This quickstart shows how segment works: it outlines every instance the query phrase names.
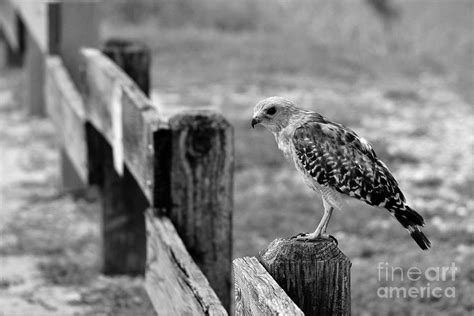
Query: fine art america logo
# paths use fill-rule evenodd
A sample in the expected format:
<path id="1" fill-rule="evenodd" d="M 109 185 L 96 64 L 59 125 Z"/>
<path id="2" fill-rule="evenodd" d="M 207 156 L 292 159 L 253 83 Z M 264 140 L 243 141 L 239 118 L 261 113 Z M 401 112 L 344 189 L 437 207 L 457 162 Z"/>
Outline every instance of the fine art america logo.
<path id="1" fill-rule="evenodd" d="M 451 298 L 455 298 L 455 286 L 444 287 L 439 282 L 450 281 L 454 281 L 457 268 L 453 262 L 448 266 L 436 266 L 429 267 L 424 270 L 418 267 L 414 267 L 406 268 L 394 266 L 389 266 L 387 262 L 380 262 L 377 268 L 378 272 L 378 281 L 384 284 L 397 283 L 397 286 L 380 286 L 377 290 L 378 297 L 383 298 L 428 298 L 432 297 L 437 298 L 446 297 Z M 400 284 L 402 282 L 409 285 L 404 286 Z"/>

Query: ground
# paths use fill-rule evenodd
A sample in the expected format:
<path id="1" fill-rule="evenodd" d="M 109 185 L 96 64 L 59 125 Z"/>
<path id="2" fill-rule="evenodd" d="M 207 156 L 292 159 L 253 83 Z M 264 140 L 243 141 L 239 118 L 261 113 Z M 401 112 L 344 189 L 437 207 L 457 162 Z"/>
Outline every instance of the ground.
<path id="1" fill-rule="evenodd" d="M 76 199 L 73 195 L 60 190 L 59 157 L 54 128 L 47 118 L 32 118 L 21 105 L 21 71 L 17 69 L 3 69 L 0 76 L 0 177 L 0 316 L 25 315 L 124 315 L 154 315 L 148 298 L 143 288 L 143 278 L 107 277 L 100 274 L 100 209 L 97 192 L 90 190 L 85 197 Z"/>
<path id="2" fill-rule="evenodd" d="M 388 37 L 392 42 L 385 42 L 375 22 L 359 8 L 343 10 L 311 20 L 318 31 L 301 35 L 304 30 L 291 19 L 276 25 L 263 16 L 253 29 L 240 29 L 238 16 L 248 16 L 234 7 L 231 22 L 214 21 L 216 15 L 208 16 L 198 10 L 192 10 L 197 25 L 177 26 L 142 18 L 125 24 L 123 16 L 112 15 L 118 9 L 110 4 L 101 31 L 103 39 L 113 36 L 137 38 L 149 44 L 153 52 L 152 79 L 155 97 L 170 106 L 211 107 L 221 112 L 234 125 L 236 156 L 234 222 L 234 257 L 254 256 L 274 239 L 314 229 L 321 215 L 322 204 L 319 198 L 306 187 L 292 166 L 286 163 L 270 133 L 260 128 L 251 130 L 250 123 L 253 105 L 264 97 L 275 95 L 287 96 L 302 107 L 314 110 L 353 129 L 368 140 L 396 177 L 411 206 L 422 214 L 426 221 L 425 232 L 434 245 L 429 252 L 422 252 L 402 227 L 388 213 L 351 201 L 343 212 L 335 212 L 328 229 L 339 241 L 339 248 L 352 260 L 352 309 L 354 315 L 415 315 L 434 314 L 467 315 L 473 312 L 474 260 L 473 244 L 474 222 L 474 185 L 473 162 L 474 141 L 472 1 L 437 2 L 431 7 L 422 1 L 402 2 L 416 7 L 404 10 L 409 17 L 404 23 L 413 27 Z M 0 78 L 1 121 L 0 138 L 2 176 L 1 245 L 2 260 L 17 273 L 5 275 L 1 280 L 0 301 L 21 304 L 25 311 L 60 313 L 61 309 L 88 314 L 91 308 L 110 315 L 125 314 L 146 300 L 137 280 L 110 279 L 98 275 L 98 206 L 94 192 L 79 200 L 59 191 L 58 159 L 52 126 L 47 120 L 28 117 L 13 93 L 18 71 L 9 71 Z M 385 263 L 392 267 L 427 269 L 448 266 L 454 262 L 458 269 L 453 279 L 433 280 L 425 276 L 416 282 L 397 274 L 391 280 L 379 280 L 377 267 Z M 428 286 L 445 288 L 455 287 L 455 297 L 381 298 L 376 291 L 386 286 L 419 288 Z M 336 29 L 332 23 L 336 13 L 345 17 Z M 279 13 L 288 16 L 295 13 L 288 9 Z M 170 8 L 159 7 L 158 16 Z M 311 18 L 320 11 L 307 10 Z M 335 9 L 328 5 L 322 11 L 330 12 Z"/>

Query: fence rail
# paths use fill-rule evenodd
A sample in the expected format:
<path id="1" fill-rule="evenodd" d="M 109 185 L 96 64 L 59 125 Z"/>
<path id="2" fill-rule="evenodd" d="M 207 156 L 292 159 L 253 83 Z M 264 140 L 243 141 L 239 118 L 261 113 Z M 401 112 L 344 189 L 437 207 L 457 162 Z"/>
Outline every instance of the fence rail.
<path id="1" fill-rule="evenodd" d="M 155 309 L 164 315 L 227 315 L 215 293 L 211 289 L 207 280 L 202 272 L 196 265 L 187 251 L 183 243 L 169 219 L 165 217 L 156 217 L 151 210 L 146 213 L 147 221 L 147 233 L 149 237 L 146 282 L 146 287 Z"/>
<path id="2" fill-rule="evenodd" d="M 72 163 L 75 173 L 79 176 L 82 183 L 87 183 L 88 179 L 88 166 L 86 128 L 86 114 L 84 104 L 81 96 L 76 89 L 67 71 L 64 66 L 60 57 L 56 56 L 49 56 L 46 60 L 46 73 L 45 84 L 47 113 L 58 131 L 62 131 L 58 135 L 64 155 L 68 157 Z"/>
<path id="3" fill-rule="evenodd" d="M 235 282 L 235 315 L 293 315 L 295 316 L 304 315 L 300 309 L 283 290 L 255 257 L 236 258 L 233 262 L 233 267 Z"/>
<path id="4" fill-rule="evenodd" d="M 238 258 L 233 261 L 235 292 L 231 293 L 232 287 L 233 129 L 219 113 L 211 111 L 184 110 L 165 118 L 149 98 L 149 76 L 150 54 L 144 45 L 118 39 L 109 41 L 99 50 L 97 0 L 69 0 L 64 2 L 49 0 L 0 0 L 0 28 L 2 37 L 8 44 L 9 62 L 23 60 L 25 68 L 25 104 L 31 114 L 43 115 L 46 111 L 58 131 L 62 164 L 63 190 L 77 190 L 94 184 L 100 187 L 102 208 L 103 272 L 109 274 L 144 274 L 147 292 L 158 314 L 186 314 L 225 315 L 233 312 L 232 303 L 235 294 L 235 314 L 242 315 L 350 315 L 350 262 L 335 245 L 329 242 L 303 243 L 292 240 L 276 240 L 256 258 Z"/>

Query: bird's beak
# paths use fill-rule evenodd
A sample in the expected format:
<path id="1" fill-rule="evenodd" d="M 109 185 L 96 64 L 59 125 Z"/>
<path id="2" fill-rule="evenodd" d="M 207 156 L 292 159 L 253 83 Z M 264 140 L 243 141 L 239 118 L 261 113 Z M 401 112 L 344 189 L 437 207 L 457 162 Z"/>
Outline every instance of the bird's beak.
<path id="1" fill-rule="evenodd" d="M 258 117 L 254 117 L 251 122 L 252 129 L 253 128 L 255 128 L 253 127 L 261 122 L 261 119 Z"/>

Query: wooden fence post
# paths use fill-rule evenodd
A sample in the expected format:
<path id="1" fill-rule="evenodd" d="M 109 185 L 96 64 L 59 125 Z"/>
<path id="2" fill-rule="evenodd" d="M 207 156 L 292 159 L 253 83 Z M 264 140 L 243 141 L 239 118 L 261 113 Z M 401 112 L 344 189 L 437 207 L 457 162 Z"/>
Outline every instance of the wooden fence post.
<path id="1" fill-rule="evenodd" d="M 5 14 L 8 15 L 9 21 L 3 22 L 9 24 L 9 30 L 6 25 L 2 25 L 2 17 L 0 13 L 0 41 L 3 41 L 5 58 L 5 65 L 13 67 L 21 66 L 23 62 L 23 56 L 25 48 L 25 32 L 24 25 L 18 15 L 11 6 L 12 5 L 8 6 L 4 3 L 0 6 L 0 10 L 6 10 Z"/>
<path id="2" fill-rule="evenodd" d="M 114 38 L 116 39 L 108 39 L 101 51 L 123 69 L 126 74 L 134 81 L 148 97 L 150 94 L 150 74 L 151 56 L 150 49 L 140 42 L 120 39 Z"/>
<path id="3" fill-rule="evenodd" d="M 66 1 L 60 1 L 58 10 L 59 12 L 55 22 L 50 24 L 52 29 L 56 23 L 57 32 L 51 32 L 56 36 L 58 54 L 60 54 L 67 69 L 73 81 L 76 85 L 80 84 L 82 74 L 81 63 L 80 48 L 85 47 L 98 48 L 100 43 L 99 36 L 100 10 L 100 0 L 70 0 Z"/>
<path id="4" fill-rule="evenodd" d="M 350 315 L 350 272 L 351 262 L 338 248 L 333 242 L 324 240 L 313 242 L 304 242 L 293 239 L 275 239 L 265 250 L 260 253 L 259 260 L 269 273 L 306 315 Z"/>
<path id="5" fill-rule="evenodd" d="M 57 38 L 60 30 L 57 26 L 60 2 L 47 0 L 42 2 L 26 1 L 18 1 L 16 4 L 22 22 L 25 26 L 25 53 L 24 62 L 25 66 L 24 79 L 25 88 L 23 94 L 23 104 L 28 110 L 31 115 L 44 116 L 46 113 L 44 88 L 45 76 L 45 61 L 47 54 L 57 54 Z"/>
<path id="6" fill-rule="evenodd" d="M 151 102 L 124 73 L 108 58 L 94 49 L 82 49 L 85 65 L 83 93 L 86 103 L 86 112 L 92 126 L 88 128 L 89 135 L 96 128 L 103 138 L 90 138 L 99 145 L 93 152 L 102 153 L 102 162 L 92 166 L 91 170 L 96 170 L 98 174 L 89 178 L 96 183 L 102 183 L 104 203 L 104 219 L 105 257 L 111 259 L 106 264 L 116 263 L 115 270 L 124 265 L 117 264 L 124 257 L 139 253 L 144 243 L 139 244 L 136 237 L 145 232 L 142 227 L 143 205 L 135 208 L 136 202 L 123 200 L 128 196 L 136 195 L 129 188 L 140 188 L 146 201 L 153 209 L 152 214 L 168 215 L 172 221 L 191 256 L 207 278 L 213 289 L 230 311 L 231 287 L 233 149 L 232 127 L 222 116 L 211 111 L 188 111 L 167 120 L 161 117 Z M 172 263 L 172 267 L 178 267 L 178 279 L 196 279 L 186 271 L 174 253 L 166 260 L 164 255 L 159 258 Z M 154 289 L 150 291 L 159 297 L 166 297 L 174 301 L 180 288 L 190 288 L 192 293 L 197 293 L 194 285 L 185 281 L 172 293 L 163 293 Z M 149 260 L 156 269 L 149 269 L 148 274 L 159 275 L 157 279 L 149 278 L 150 282 L 166 282 L 169 275 L 158 266 L 154 257 Z M 132 185 L 122 185 L 127 178 L 133 181 Z M 120 52 L 114 51 L 112 55 L 124 57 Z M 186 306 L 179 306 L 176 310 L 186 310 Z M 123 273 L 128 271 L 123 269 L 112 273 Z M 158 307 L 160 302 L 152 298 Z M 150 235 L 148 241 L 157 237 Z M 91 156 L 90 161 L 99 161 Z M 198 304 L 204 303 L 198 298 Z M 165 217 L 155 220 L 163 221 Z"/>
<path id="7" fill-rule="evenodd" d="M 97 47 L 99 34 L 98 29 L 98 8 L 97 1 L 93 0 L 75 0 L 52 4 L 49 12 L 49 41 L 51 53 L 60 55 L 67 70 L 77 88 L 80 84 L 80 56 L 79 51 L 82 46 L 93 47 Z M 62 181 L 62 190 L 80 193 L 88 185 L 77 176 L 77 172 L 72 165 L 69 157 L 61 149 Z"/>
<path id="8" fill-rule="evenodd" d="M 103 240 L 103 256 L 104 260 L 102 269 L 105 274 L 127 274 L 131 275 L 144 274 L 146 261 L 146 235 L 144 211 L 150 206 L 135 180 L 128 170 L 128 168 L 124 168 L 123 176 L 119 175 L 115 169 L 113 161 L 113 151 L 111 146 L 103 139 L 103 176 L 102 196 L 103 214 L 102 222 Z"/>
<path id="9" fill-rule="evenodd" d="M 157 206 L 169 203 L 168 214 L 191 255 L 205 275 L 226 309 L 230 311 L 232 291 L 232 219 L 233 197 L 233 133 L 232 126 L 220 115 L 206 111 L 191 111 L 172 117 L 169 122 L 171 133 L 171 152 L 160 154 L 169 156 L 161 158 L 165 160 L 171 159 L 169 164 L 161 162 L 162 166 L 171 165 L 169 189 L 162 188 L 163 192 L 169 191 L 170 196 L 165 196 L 165 201 L 156 201 Z"/>
<path id="10" fill-rule="evenodd" d="M 44 65 L 45 56 L 35 39 L 30 32 L 26 32 L 25 39 L 26 37 L 25 67 L 25 71 L 23 77 L 25 88 L 23 91 L 23 106 L 28 109 L 29 114 L 39 116 L 45 116 L 44 95 L 44 89 L 43 84 L 45 76 L 44 75 L 45 63 Z"/>
<path id="11" fill-rule="evenodd" d="M 114 151 L 104 138 L 101 146 L 103 150 L 103 188 L 102 192 L 104 215 L 103 221 L 104 245 L 104 261 L 103 272 L 109 274 L 141 274 L 145 273 L 146 255 L 146 234 L 144 212 L 150 205 L 133 176 L 124 164 L 122 175 L 116 170 L 117 166 L 114 162 Z M 149 80 L 150 54 L 149 49 L 144 46 L 132 42 L 116 41 L 105 45 L 103 52 L 128 74 L 133 79 L 139 78 L 137 84 L 145 93 L 149 94 Z"/>

